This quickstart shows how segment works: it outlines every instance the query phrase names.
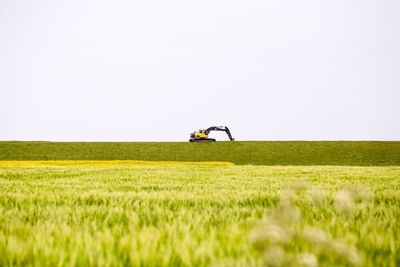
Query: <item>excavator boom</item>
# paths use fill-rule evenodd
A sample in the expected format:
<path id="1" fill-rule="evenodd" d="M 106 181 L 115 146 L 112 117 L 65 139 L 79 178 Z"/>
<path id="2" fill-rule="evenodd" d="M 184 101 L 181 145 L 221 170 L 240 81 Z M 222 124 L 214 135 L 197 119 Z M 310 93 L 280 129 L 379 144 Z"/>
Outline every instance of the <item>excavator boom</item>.
<path id="1" fill-rule="evenodd" d="M 231 141 L 234 141 L 234 139 L 231 134 L 229 128 L 225 126 L 211 126 L 213 127 L 209 127 L 206 131 L 207 136 L 211 131 L 225 131 Z"/>

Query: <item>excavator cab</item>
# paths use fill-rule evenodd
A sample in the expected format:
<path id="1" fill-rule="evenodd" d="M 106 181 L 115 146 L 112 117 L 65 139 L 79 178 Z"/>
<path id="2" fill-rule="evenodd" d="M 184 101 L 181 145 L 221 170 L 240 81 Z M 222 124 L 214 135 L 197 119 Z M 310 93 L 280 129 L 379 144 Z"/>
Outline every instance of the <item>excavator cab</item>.
<path id="1" fill-rule="evenodd" d="M 206 129 L 199 129 L 196 133 L 195 131 L 195 136 L 199 138 L 208 138 L 208 134 L 206 133 Z"/>
<path id="2" fill-rule="evenodd" d="M 231 141 L 234 141 L 234 139 L 231 134 L 227 126 L 213 126 L 206 129 L 200 129 L 190 134 L 190 137 L 189 142 L 215 142 L 216 140 L 212 138 L 208 138 L 209 133 L 212 131 L 225 131 Z"/>

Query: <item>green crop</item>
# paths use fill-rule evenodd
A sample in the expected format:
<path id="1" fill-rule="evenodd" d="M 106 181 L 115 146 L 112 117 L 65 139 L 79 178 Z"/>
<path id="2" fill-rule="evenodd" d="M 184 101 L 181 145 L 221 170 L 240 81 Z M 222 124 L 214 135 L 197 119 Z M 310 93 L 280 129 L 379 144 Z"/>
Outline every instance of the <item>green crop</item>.
<path id="1" fill-rule="evenodd" d="M 0 167 L 0 266 L 233 266 L 400 266 L 400 167 L 350 167 L 318 166 L 310 167 L 224 166 L 148 166 L 126 167 Z"/>
<path id="2" fill-rule="evenodd" d="M 349 166 L 400 166 L 400 142 L 358 141 L 272 141 L 246 141 L 240 142 L 191 143 L 187 142 L 0 142 L 0 160 L 130 160 L 153 161 L 219 161 L 230 162 L 240 165 L 250 164 L 255 165 L 326 165 Z"/>

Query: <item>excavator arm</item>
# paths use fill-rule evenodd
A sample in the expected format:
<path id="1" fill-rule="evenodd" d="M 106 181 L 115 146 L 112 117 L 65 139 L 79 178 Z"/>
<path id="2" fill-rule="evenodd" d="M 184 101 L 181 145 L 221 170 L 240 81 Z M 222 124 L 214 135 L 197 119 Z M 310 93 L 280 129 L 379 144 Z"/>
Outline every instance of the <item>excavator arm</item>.
<path id="1" fill-rule="evenodd" d="M 231 141 L 234 141 L 234 139 L 231 134 L 229 128 L 225 126 L 212 126 L 208 128 L 205 132 L 206 136 L 207 135 L 212 131 L 225 131 Z"/>

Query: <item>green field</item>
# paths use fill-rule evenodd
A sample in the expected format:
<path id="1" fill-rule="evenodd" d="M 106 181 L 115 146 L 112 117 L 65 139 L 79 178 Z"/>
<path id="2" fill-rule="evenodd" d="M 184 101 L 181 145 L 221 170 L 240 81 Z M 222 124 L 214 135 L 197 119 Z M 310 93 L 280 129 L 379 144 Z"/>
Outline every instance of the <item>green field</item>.
<path id="1" fill-rule="evenodd" d="M 400 167 L 315 167 L 213 166 L 146 166 L 146 167 L 6 167 L 0 168 L 0 265 L 32 265 L 49 266 L 66 265 L 95 266 L 102 265 L 125 266 L 190 265 L 205 266 L 212 264 L 219 266 L 259 266 L 272 263 L 287 265 L 318 261 L 321 266 L 345 265 L 374 266 L 395 266 L 400 264 Z"/>
<path id="2" fill-rule="evenodd" d="M 156 161 L 226 161 L 241 165 L 245 164 L 260 165 L 327 165 L 350 166 L 400 166 L 400 142 L 388 142 L 366 141 L 359 142 L 345 141 L 338 142 L 326 141 L 314 142 L 292 141 L 247 141 L 241 142 L 192 143 L 186 142 L 52 142 L 0 142 L 0 160 L 133 160 Z"/>
<path id="3" fill-rule="evenodd" d="M 209 144 L 171 143 L 62 143 L 40 142 L 0 142 L 0 158 L 4 164 L 0 169 L 0 266 L 400 266 L 400 185 L 399 142 L 224 142 Z M 212 160 L 252 165 L 221 166 L 193 165 L 189 161 L 208 161 Z M 51 166 L 60 162 L 36 162 L 34 167 L 14 166 L 16 159 L 22 164 L 32 164 L 27 160 L 69 160 L 61 162 L 66 166 Z M 164 166 L 126 166 L 123 164 L 149 164 L 156 160 L 167 161 Z M 104 162 L 110 160 L 151 160 L 151 162 L 130 162 L 126 161 Z M 174 166 L 173 160 L 185 161 L 187 165 Z M 293 166 L 298 165 L 323 165 L 355 165 L 351 166 Z M 290 166 L 256 166 L 263 165 L 294 165 Z"/>

